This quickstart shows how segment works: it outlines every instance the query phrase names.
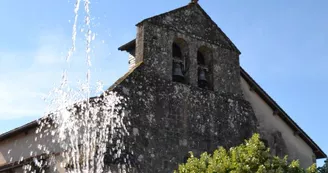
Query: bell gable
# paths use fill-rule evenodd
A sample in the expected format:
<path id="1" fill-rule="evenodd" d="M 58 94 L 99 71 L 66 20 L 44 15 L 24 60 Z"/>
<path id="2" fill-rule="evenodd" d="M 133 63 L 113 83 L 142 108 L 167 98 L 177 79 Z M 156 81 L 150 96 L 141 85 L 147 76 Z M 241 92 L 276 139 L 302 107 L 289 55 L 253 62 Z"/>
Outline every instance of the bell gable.
<path id="1" fill-rule="evenodd" d="M 156 73 L 158 77 L 167 79 L 173 82 L 178 82 L 195 87 L 222 93 L 228 93 L 241 94 L 239 74 L 239 51 L 231 41 L 211 19 L 197 3 L 192 3 L 188 5 L 169 12 L 164 13 L 144 20 L 137 24 L 137 34 L 134 48 L 129 47 L 128 44 L 121 47 L 120 50 L 126 50 L 133 53 L 134 60 L 129 62 L 135 63 L 143 62 L 147 70 L 151 73 Z"/>
<path id="2" fill-rule="evenodd" d="M 241 53 L 233 43 L 226 35 L 202 8 L 199 4 L 195 3 L 190 3 L 189 5 L 181 7 L 171 11 L 155 16 L 146 19 L 137 24 L 138 26 L 145 22 L 149 22 L 149 23 L 167 28 L 183 34 L 187 34 L 199 39 L 203 40 L 209 43 L 217 45 L 220 47 L 231 50 L 239 54 Z"/>

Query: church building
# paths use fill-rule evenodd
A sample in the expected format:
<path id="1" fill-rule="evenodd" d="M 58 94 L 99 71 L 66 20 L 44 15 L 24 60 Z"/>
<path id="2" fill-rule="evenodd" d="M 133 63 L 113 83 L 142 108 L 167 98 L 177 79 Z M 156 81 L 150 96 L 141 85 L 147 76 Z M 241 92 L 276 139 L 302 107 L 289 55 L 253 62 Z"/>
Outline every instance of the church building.
<path id="1" fill-rule="evenodd" d="M 189 151 L 193 151 L 196 155 L 206 151 L 211 152 L 220 146 L 229 147 L 236 146 L 251 137 L 253 133 L 259 133 L 265 144 L 271 148 L 272 154 L 279 156 L 289 155 L 289 159 L 299 159 L 301 167 L 307 167 L 316 162 L 316 159 L 327 158 L 326 154 L 319 147 L 291 118 L 252 78 L 240 65 L 239 57 L 241 53 L 237 47 L 201 7 L 196 0 L 187 5 L 165 13 L 145 19 L 138 23 L 136 38 L 131 38 L 131 41 L 119 47 L 119 51 L 126 51 L 129 55 L 129 71 L 112 85 L 108 90 L 117 92 L 121 96 L 127 99 L 126 104 L 127 116 L 131 124 L 129 128 L 130 134 L 127 140 L 129 144 L 128 150 L 133 152 L 133 172 L 150 173 L 162 173 L 173 172 L 179 163 L 185 162 Z M 0 135 L 0 173 L 19 172 L 20 167 L 32 160 L 28 156 L 31 144 L 36 146 L 33 141 L 38 123 L 35 121 Z M 11 149 L 11 157 L 7 152 Z M 20 160 L 23 155 L 24 161 Z"/>

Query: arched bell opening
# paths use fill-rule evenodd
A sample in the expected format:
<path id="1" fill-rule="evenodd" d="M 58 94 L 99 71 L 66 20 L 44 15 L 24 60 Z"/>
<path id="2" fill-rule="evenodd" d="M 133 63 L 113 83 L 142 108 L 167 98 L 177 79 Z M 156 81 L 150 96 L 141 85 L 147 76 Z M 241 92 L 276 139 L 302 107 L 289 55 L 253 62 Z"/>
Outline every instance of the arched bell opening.
<path id="1" fill-rule="evenodd" d="M 186 41 L 182 40 L 184 39 L 178 38 L 180 39 L 175 39 L 173 43 L 172 44 L 172 81 L 176 82 L 185 83 L 189 83 L 188 70 L 189 62 L 187 56 L 188 58 L 188 47 Z"/>
<path id="2" fill-rule="evenodd" d="M 197 52 L 197 63 L 198 69 L 197 67 L 198 73 L 198 87 L 205 89 L 209 89 L 212 90 L 213 88 L 213 80 L 212 59 L 212 55 L 211 50 L 204 46 L 203 46 L 199 48 Z"/>
<path id="3" fill-rule="evenodd" d="M 180 46 L 176 43 L 174 42 L 172 45 L 172 56 L 175 58 L 183 60 L 181 59 L 183 59 L 181 50 Z"/>

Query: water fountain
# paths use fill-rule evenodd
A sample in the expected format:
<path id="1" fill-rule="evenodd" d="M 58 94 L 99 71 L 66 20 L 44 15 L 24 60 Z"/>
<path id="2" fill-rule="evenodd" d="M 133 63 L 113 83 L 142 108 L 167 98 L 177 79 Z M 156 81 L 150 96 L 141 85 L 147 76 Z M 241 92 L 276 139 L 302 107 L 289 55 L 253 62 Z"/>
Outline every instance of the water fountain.
<path id="1" fill-rule="evenodd" d="M 36 131 L 37 136 L 34 140 L 38 143 L 38 151 L 31 151 L 30 156 L 34 157 L 31 163 L 24 166 L 25 172 L 58 172 L 81 173 L 88 173 L 111 172 L 111 167 L 105 165 L 104 161 L 105 155 L 111 151 L 115 151 L 115 155 L 111 156 L 116 158 L 120 157 L 121 149 L 124 149 L 124 144 L 122 138 L 128 133 L 123 122 L 124 116 L 125 118 L 123 107 L 119 106 L 122 102 L 123 98 L 112 92 L 105 92 L 102 88 L 100 81 L 97 85 L 96 92 L 102 93 L 100 97 L 96 97 L 90 98 L 92 88 L 90 87 L 91 49 L 91 44 L 93 39 L 90 23 L 90 15 L 89 0 L 84 0 L 84 6 L 85 16 L 84 20 L 85 30 L 85 51 L 87 67 L 86 80 L 80 84 L 79 90 L 72 89 L 68 84 L 68 74 L 64 70 L 62 78 L 61 85 L 53 90 L 47 99 L 49 107 L 45 117 L 39 119 L 39 126 Z M 72 46 L 69 50 L 66 59 L 69 64 L 72 56 L 76 50 L 77 24 L 81 4 L 81 0 L 76 0 L 74 11 L 75 15 L 72 32 Z M 108 149 L 109 145 L 113 148 Z"/>

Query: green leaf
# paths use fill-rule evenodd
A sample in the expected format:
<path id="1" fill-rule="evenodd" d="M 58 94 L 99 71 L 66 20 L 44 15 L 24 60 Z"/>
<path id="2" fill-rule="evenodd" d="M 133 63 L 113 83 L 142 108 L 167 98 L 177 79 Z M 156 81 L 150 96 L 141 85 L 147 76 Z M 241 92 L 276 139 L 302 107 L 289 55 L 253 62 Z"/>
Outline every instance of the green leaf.
<path id="1" fill-rule="evenodd" d="M 260 134 L 254 134 L 251 138 L 247 140 L 242 144 L 238 145 L 240 146 L 233 147 L 228 150 L 222 147 L 219 148 L 212 153 L 214 154 L 209 154 L 205 152 L 201 154 L 200 158 L 195 157 L 191 151 L 190 153 L 190 157 L 185 164 L 180 164 L 177 171 L 176 169 L 173 173 L 328 173 L 328 172 L 317 172 L 323 170 L 327 170 L 326 164 L 322 167 L 317 170 L 315 163 L 306 170 L 301 168 L 298 160 L 294 160 L 288 164 L 287 157 L 281 158 L 274 156 L 270 155 L 270 149 L 265 147 L 264 143 L 260 139 Z"/>

